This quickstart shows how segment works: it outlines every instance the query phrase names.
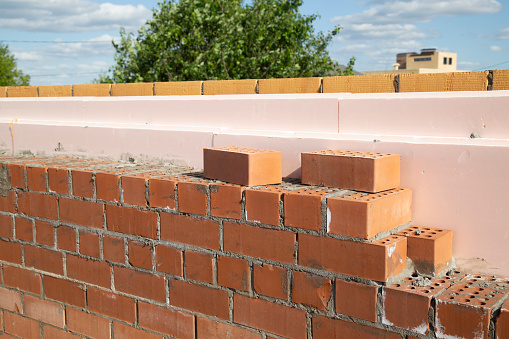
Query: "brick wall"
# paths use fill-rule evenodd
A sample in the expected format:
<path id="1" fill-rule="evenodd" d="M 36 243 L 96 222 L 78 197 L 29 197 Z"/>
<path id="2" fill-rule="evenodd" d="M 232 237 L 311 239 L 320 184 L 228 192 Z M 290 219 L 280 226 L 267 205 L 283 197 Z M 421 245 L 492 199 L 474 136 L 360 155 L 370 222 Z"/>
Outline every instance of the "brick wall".
<path id="1" fill-rule="evenodd" d="M 470 91 L 509 90 L 509 70 L 493 70 L 495 71 L 416 74 L 392 75 L 370 75 L 280 79 L 258 79 L 208 81 L 168 82 L 125 84 L 93 84 L 71 85 L 0 87 L 0 97 L 49 97 L 90 96 L 133 96 L 188 95 L 250 94 L 314 93 L 379 93 L 412 92 Z"/>
<path id="2" fill-rule="evenodd" d="M 398 187 L 399 181 L 387 174 L 384 168 L 393 174 L 398 166 L 397 156 L 367 153 L 315 151 L 308 164 L 303 156 L 303 173 L 313 163 L 312 179 L 284 180 L 277 185 L 245 186 L 205 178 L 204 173 L 188 168 L 165 165 L 133 164 L 90 159 L 0 156 L 0 335 L 27 338 L 159 338 L 419 338 L 448 337 L 505 338 L 509 330 L 509 278 L 476 275 L 454 270 L 451 249 L 452 232 L 444 229 L 410 225 L 411 190 Z M 338 164 L 355 174 L 345 190 L 341 186 L 352 177 L 336 172 Z M 223 161 L 233 168 L 247 159 L 235 158 Z M 344 178 L 339 184 L 329 179 L 332 175 Z M 323 182 L 335 187 L 312 186 Z M 263 168 L 265 159 L 254 161 Z M 248 173 L 261 172 L 256 166 Z"/>

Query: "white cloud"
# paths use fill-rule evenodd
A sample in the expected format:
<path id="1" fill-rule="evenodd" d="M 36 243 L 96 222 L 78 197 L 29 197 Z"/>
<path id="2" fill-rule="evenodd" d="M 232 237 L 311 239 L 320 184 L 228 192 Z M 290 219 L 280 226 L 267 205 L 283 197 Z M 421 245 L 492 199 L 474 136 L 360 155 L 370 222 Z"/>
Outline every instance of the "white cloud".
<path id="1" fill-rule="evenodd" d="M 42 56 L 35 52 L 15 52 L 14 54 L 15 58 L 19 61 L 40 61 L 43 59 Z"/>
<path id="2" fill-rule="evenodd" d="M 490 50 L 493 52 L 501 52 L 502 50 L 503 49 L 499 46 L 494 45 L 490 46 Z"/>
<path id="3" fill-rule="evenodd" d="M 509 39 L 509 27 L 506 28 L 501 30 L 500 30 L 497 35 L 497 38 L 502 40 Z"/>
<path id="4" fill-rule="evenodd" d="M 129 30 L 133 30 L 142 26 L 151 16 L 151 11 L 142 5 L 119 5 L 108 3 L 98 3 L 88 0 L 1 0 L 0 5 L 0 28 L 22 31 L 53 32 L 76 32 L 117 30 L 122 26 Z"/>
<path id="5" fill-rule="evenodd" d="M 405 1 L 398 0 L 386 2 L 375 1 L 377 5 L 359 13 L 343 16 L 333 18 L 331 21 L 344 25 L 363 23 L 396 24 L 427 22 L 439 16 L 448 16 L 446 17 L 476 14 L 488 14 L 500 12 L 502 6 L 497 0 L 415 0 Z"/>
<path id="6" fill-rule="evenodd" d="M 60 40 L 55 40 L 56 43 L 51 45 L 42 51 L 42 53 L 61 58 L 84 58 L 94 56 L 107 56 L 112 58 L 114 53 L 114 49 L 112 45 L 112 40 L 118 41 L 120 37 L 114 37 L 107 34 L 102 35 L 82 42 L 68 43 L 60 43 Z"/>

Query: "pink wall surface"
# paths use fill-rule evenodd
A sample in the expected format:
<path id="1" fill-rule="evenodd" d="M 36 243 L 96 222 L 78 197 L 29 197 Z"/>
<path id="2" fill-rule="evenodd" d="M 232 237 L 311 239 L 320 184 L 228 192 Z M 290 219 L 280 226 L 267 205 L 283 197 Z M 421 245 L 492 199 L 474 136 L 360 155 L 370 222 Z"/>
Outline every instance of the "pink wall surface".
<path id="1" fill-rule="evenodd" d="M 234 145 L 279 150 L 283 152 L 283 175 L 296 177 L 300 176 L 300 152 L 324 149 L 342 149 L 397 153 L 402 155 L 402 186 L 412 188 L 414 196 L 413 221 L 414 225 L 447 228 L 454 230 L 454 255 L 460 263 L 475 258 L 484 258 L 483 267 L 491 273 L 509 276 L 509 197 L 509 114 L 509 91 L 491 92 L 456 92 L 388 94 L 328 94 L 189 97 L 69 98 L 0 98 L 0 150 L 6 153 L 14 151 L 30 151 L 35 154 L 75 154 L 93 157 L 126 158 L 148 161 L 158 160 L 202 168 L 202 147 Z M 477 133 L 482 138 L 470 139 L 471 133 Z M 12 137 L 9 127 L 14 120 Z"/>

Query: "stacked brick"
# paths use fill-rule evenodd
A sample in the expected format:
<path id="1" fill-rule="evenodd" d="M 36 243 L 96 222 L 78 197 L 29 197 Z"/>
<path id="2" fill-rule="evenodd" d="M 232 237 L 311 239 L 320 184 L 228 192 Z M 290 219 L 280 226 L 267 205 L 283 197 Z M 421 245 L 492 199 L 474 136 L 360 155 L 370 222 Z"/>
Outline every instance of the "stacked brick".
<path id="1" fill-rule="evenodd" d="M 411 226 L 411 190 L 399 187 L 399 175 L 387 178 L 387 166 L 399 167 L 399 157 L 382 154 L 325 151 L 322 156 L 344 158 L 323 161 L 313 156 L 315 181 L 306 183 L 306 161 L 303 155 L 303 181 L 280 179 L 256 186 L 212 174 L 174 166 L 123 163 L 86 159 L 0 156 L 0 336 L 27 338 L 126 338 L 138 336 L 145 338 L 345 338 L 503 337 L 509 332 L 509 279 L 472 275 L 450 270 L 452 233 L 447 230 Z M 268 164 L 259 150 L 225 148 L 210 150 L 208 161 L 214 162 L 215 155 L 230 152 L 230 169 L 240 158 L 243 168 L 252 168 L 249 176 L 261 178 L 258 169 L 278 160 L 276 152 L 268 152 Z M 327 161 L 344 161 L 343 167 L 355 172 L 353 185 L 328 183 Z M 415 265 L 415 273 L 407 269 L 407 256 Z M 389 157 L 398 164 L 383 165 Z"/>

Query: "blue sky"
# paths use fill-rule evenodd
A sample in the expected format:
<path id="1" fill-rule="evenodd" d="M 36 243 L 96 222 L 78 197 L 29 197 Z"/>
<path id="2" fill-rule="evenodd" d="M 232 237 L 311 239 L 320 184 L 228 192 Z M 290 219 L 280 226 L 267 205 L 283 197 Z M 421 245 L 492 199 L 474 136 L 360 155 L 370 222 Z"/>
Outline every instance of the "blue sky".
<path id="1" fill-rule="evenodd" d="M 509 0 L 305 0 L 300 12 L 306 15 L 319 13 L 321 17 L 314 24 L 316 31 L 328 31 L 338 24 L 344 28 L 330 47 L 331 56 L 340 63 L 346 64 L 351 56 L 357 57 L 355 69 L 361 71 L 391 69 L 397 53 L 406 52 L 417 52 L 423 48 L 431 48 L 458 53 L 458 70 L 509 69 Z M 114 50 L 110 41 L 119 36 L 119 27 L 124 27 L 128 30 L 137 31 L 145 21 L 151 17 L 151 9 L 158 7 L 157 0 L 104 0 L 0 0 L 0 40 L 8 44 L 12 53 L 17 57 L 19 68 L 31 76 L 31 85 L 77 84 L 90 83 L 101 72 L 105 72 L 113 63 Z"/>

